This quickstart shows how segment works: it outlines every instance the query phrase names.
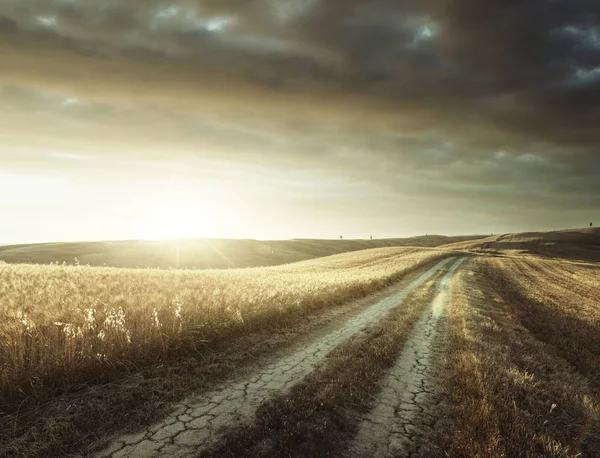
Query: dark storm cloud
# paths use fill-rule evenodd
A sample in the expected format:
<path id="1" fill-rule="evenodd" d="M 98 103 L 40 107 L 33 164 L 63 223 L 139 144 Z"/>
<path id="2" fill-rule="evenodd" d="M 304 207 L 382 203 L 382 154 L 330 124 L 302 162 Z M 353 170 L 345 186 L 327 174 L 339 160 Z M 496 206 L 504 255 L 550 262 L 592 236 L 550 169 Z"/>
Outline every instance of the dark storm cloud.
<path id="1" fill-rule="evenodd" d="M 41 144 L 58 131 L 74 145 L 96 134 L 122 155 L 125 150 L 160 151 L 168 147 L 172 154 L 222 157 L 323 170 L 380 183 L 383 188 L 404 193 L 451 190 L 454 195 L 485 195 L 484 189 L 506 201 L 540 194 L 576 199 L 600 194 L 600 5 L 597 0 L 409 0 L 405 1 L 327 0 L 204 0 L 161 1 L 13 0 L 0 4 L 0 82 L 21 93 L 0 95 L 17 107 L 11 126 L 10 140 L 32 141 L 27 132 L 37 132 Z M 58 94 L 58 99 L 36 95 L 44 92 Z M 81 99 L 79 104 L 64 103 L 69 97 Z"/>
<path id="2" fill-rule="evenodd" d="M 17 23 L 9 18 L 2 16 L 0 16 L 0 34 L 15 34 L 18 32 L 18 28 Z"/>

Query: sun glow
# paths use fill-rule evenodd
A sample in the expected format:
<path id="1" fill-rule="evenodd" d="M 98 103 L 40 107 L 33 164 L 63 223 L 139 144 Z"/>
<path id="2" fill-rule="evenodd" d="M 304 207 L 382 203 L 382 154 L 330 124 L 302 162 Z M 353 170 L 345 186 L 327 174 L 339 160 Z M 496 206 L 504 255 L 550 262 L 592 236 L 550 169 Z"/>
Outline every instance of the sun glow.
<path id="1" fill-rule="evenodd" d="M 218 216 L 213 212 L 203 211 L 199 211 L 195 208 L 173 207 L 158 207 L 148 219 L 144 232 L 144 238 L 157 240 L 170 239 L 202 237 L 216 237 L 219 225 Z"/>
<path id="2" fill-rule="evenodd" d="M 158 240 L 188 238 L 216 238 L 232 236 L 232 228 L 239 227 L 239 222 L 242 217 L 244 205 L 239 201 L 241 193 L 224 191 L 225 186 L 221 184 L 205 184 L 183 189 L 181 184 L 166 195 L 164 194 L 153 197 L 143 220 L 142 238 L 150 240 Z"/>

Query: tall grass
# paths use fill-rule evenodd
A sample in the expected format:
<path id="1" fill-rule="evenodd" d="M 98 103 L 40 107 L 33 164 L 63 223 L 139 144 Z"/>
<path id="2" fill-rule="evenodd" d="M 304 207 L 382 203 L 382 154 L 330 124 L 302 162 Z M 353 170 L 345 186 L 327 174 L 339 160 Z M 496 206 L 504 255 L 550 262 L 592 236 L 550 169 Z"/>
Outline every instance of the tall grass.
<path id="1" fill-rule="evenodd" d="M 74 266 L 0 265 L 0 407 L 28 397 L 39 399 L 72 388 L 74 384 L 103 381 L 118 372 L 134 369 L 135 365 L 160 360 L 188 351 L 197 351 L 199 341 L 212 341 L 274 325 L 282 320 L 301 317 L 305 313 L 362 296 L 390 283 L 416 267 L 447 255 L 445 251 L 390 248 L 351 253 L 279 267 L 212 271 L 170 270 L 136 270 Z"/>

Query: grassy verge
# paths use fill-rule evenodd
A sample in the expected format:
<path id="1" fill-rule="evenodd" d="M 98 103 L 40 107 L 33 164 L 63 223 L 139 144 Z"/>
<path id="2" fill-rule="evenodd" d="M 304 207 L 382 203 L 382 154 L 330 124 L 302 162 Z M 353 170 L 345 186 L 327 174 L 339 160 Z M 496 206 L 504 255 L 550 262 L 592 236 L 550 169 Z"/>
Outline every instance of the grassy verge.
<path id="1" fill-rule="evenodd" d="M 446 272 L 440 271 L 437 276 L 409 296 L 403 306 L 397 308 L 384 320 L 368 330 L 365 335 L 352 339 L 336 348 L 328 357 L 326 364 L 312 373 L 288 392 L 269 401 L 259 409 L 252 425 L 232 428 L 226 431 L 224 439 L 213 449 L 205 452 L 202 456 L 227 457 L 270 457 L 275 456 L 298 457 L 330 456 L 343 452 L 357 432 L 361 422 L 361 415 L 368 412 L 379 389 L 380 380 L 394 363 L 401 352 L 413 326 L 433 297 L 436 280 Z"/>
<path id="2" fill-rule="evenodd" d="M 211 388 L 222 379 L 251 365 L 316 329 L 326 330 L 328 323 L 369 304 L 373 297 L 369 296 L 339 307 L 325 307 L 317 313 L 309 309 L 292 309 L 286 314 L 275 312 L 270 320 L 264 320 L 253 327 L 240 328 L 237 333 L 229 329 L 213 335 L 210 340 L 196 336 L 190 339 L 184 351 L 169 358 L 157 357 L 154 364 L 132 362 L 125 367 L 122 376 L 113 378 L 104 383 L 70 385 L 64 393 L 56 395 L 45 401 L 0 414 L 0 456 L 59 456 L 86 451 L 88 446 L 117 431 L 136 431 L 164 415 L 170 403 L 181 400 L 192 392 L 200 392 Z M 432 260 L 402 271 L 408 282 L 413 275 L 410 271 L 437 262 Z M 349 295 L 364 296 L 369 288 Z M 380 288 L 387 282 L 381 282 Z"/>
<path id="3" fill-rule="evenodd" d="M 502 261 L 476 260 L 469 265 L 475 270 L 471 275 L 464 273 L 458 278 L 449 313 L 449 340 L 446 371 L 442 382 L 450 396 L 450 406 L 443 416 L 440 447 L 450 456 L 499 457 L 528 456 L 567 457 L 582 456 L 600 456 L 600 437 L 593 423 L 595 413 L 600 406 L 595 400 L 593 383 L 575 369 L 564 356 L 574 349 L 567 340 L 554 340 L 552 344 L 529 328 L 530 321 L 522 319 L 524 314 L 534 313 L 538 328 L 545 326 L 551 329 L 555 311 L 549 303 L 550 310 L 530 309 L 531 299 L 521 295 L 515 296 L 515 290 L 495 264 Z"/>

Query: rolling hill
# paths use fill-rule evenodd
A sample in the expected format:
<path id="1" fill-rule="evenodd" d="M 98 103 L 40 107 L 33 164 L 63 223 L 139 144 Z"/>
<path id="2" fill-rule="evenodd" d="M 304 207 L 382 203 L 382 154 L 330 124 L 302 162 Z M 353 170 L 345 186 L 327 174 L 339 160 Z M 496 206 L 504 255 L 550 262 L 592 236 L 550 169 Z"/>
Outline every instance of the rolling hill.
<path id="1" fill-rule="evenodd" d="M 465 236 L 449 237 L 438 235 L 429 235 L 407 238 L 398 238 L 367 240 L 333 240 L 303 239 L 264 241 L 245 239 L 192 239 L 168 241 L 123 241 L 48 243 L 20 245 L 0 246 L 0 259 L 8 263 L 24 263 L 41 264 L 60 263 L 131 268 L 167 268 L 171 267 L 204 269 L 211 268 L 251 267 L 276 265 L 358 250 L 373 248 L 410 246 L 419 247 L 435 247 L 455 242 L 462 242 L 483 236 Z"/>
<path id="2" fill-rule="evenodd" d="M 481 252 L 485 253 L 535 255 L 551 258 L 560 258 L 573 260 L 600 261 L 600 228 L 584 228 L 545 232 L 535 232 L 506 234 L 488 237 L 476 240 L 464 241 L 450 244 L 446 246 L 448 248 Z"/>

